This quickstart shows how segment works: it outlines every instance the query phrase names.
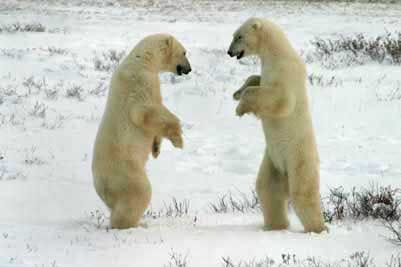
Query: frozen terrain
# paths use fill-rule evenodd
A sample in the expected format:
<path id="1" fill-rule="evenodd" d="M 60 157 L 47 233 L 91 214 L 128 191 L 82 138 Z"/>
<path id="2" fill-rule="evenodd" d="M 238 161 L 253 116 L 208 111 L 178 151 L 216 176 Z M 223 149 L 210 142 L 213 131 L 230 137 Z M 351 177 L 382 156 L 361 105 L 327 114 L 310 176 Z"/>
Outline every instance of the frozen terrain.
<path id="1" fill-rule="evenodd" d="M 361 56 L 356 64 L 343 64 L 343 55 L 323 59 L 316 56 L 311 42 L 317 38 L 333 38 L 363 33 L 368 39 L 401 30 L 401 4 L 313 4 L 286 2 L 231 1 L 175 2 L 152 1 L 153 6 L 145 1 L 97 4 L 101 1 L 50 1 L 3 1 L 0 7 L 0 82 L 0 266 L 168 266 L 172 254 L 181 254 L 191 266 L 223 266 L 222 257 L 230 257 L 234 261 L 268 257 L 280 261 L 283 254 L 296 254 L 300 259 L 312 256 L 328 261 L 337 261 L 359 251 L 364 251 L 373 257 L 377 266 L 383 266 L 390 257 L 400 252 L 400 248 L 386 240 L 387 233 L 380 222 L 372 220 L 354 222 L 349 220 L 330 224 L 330 234 L 301 234 L 302 228 L 295 215 L 291 215 L 291 227 L 288 231 L 262 232 L 262 215 L 258 212 L 229 212 L 218 215 L 209 206 L 227 192 L 251 194 L 265 145 L 260 123 L 253 117 L 236 118 L 232 94 L 248 75 L 259 72 L 258 61 L 251 59 L 237 61 L 225 55 L 233 32 L 249 16 L 263 16 L 274 20 L 281 25 L 307 62 L 310 79 L 309 93 L 321 159 L 321 180 L 322 196 L 328 194 L 330 188 L 341 186 L 348 190 L 354 187 L 369 187 L 372 183 L 401 189 L 401 78 L 400 65 L 374 61 Z M 153 188 L 151 211 L 144 219 L 148 227 L 121 231 L 108 229 L 108 212 L 94 191 L 90 168 L 94 138 L 104 107 L 108 85 L 115 62 L 145 35 L 157 32 L 171 32 L 186 46 L 193 71 L 190 75 L 182 77 L 166 74 L 161 75 L 163 96 L 166 105 L 182 119 L 184 127 L 185 150 L 175 150 L 167 140 L 163 142 L 161 156 L 156 160 L 150 159 L 147 168 Z M 190 207 L 185 214 L 169 214 L 168 208 L 173 198 Z M 36 30 L 28 30 L 25 25 L 36 25 Z"/>

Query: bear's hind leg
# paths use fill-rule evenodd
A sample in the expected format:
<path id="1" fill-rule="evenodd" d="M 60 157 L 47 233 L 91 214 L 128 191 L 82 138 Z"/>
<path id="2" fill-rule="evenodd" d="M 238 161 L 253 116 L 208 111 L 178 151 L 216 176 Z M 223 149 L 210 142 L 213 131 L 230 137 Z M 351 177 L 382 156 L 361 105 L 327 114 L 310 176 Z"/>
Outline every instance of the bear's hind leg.
<path id="1" fill-rule="evenodd" d="M 131 183 L 125 188 L 124 192 L 121 196 L 116 202 L 111 211 L 111 228 L 124 229 L 139 226 L 140 219 L 141 219 L 149 204 L 151 199 L 151 186 L 145 174 L 143 177 L 136 177 L 136 179 L 131 181 Z"/>
<path id="2" fill-rule="evenodd" d="M 261 204 L 261 206 L 264 218 L 264 226 L 265 230 L 279 230 L 288 228 L 289 223 L 288 218 L 288 181 L 287 177 L 281 175 L 273 165 L 266 152 L 258 174 L 256 185 L 256 191 Z"/>
<path id="3" fill-rule="evenodd" d="M 141 216 L 138 216 L 138 212 L 134 211 L 127 203 L 119 202 L 118 202 L 111 212 L 111 227 L 114 229 L 124 229 L 132 227 L 137 227 L 139 223 Z"/>
<path id="4" fill-rule="evenodd" d="M 325 225 L 321 210 L 319 186 L 319 171 L 313 163 L 307 164 L 308 161 L 303 160 L 292 170 L 290 170 L 289 178 L 290 194 L 293 204 L 296 213 L 303 225 L 305 232 L 312 232 L 319 233 L 328 229 Z"/>

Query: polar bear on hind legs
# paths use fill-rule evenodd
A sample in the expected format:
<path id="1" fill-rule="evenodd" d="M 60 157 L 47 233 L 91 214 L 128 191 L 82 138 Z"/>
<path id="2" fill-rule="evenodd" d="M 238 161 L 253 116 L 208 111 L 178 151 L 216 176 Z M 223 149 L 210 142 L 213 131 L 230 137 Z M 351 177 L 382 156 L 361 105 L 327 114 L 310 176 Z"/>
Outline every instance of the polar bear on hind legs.
<path id="1" fill-rule="evenodd" d="M 168 138 L 174 146 L 179 148 L 183 148 L 182 132 L 179 119 L 163 105 L 160 88 L 159 72 L 172 72 L 179 75 L 188 74 L 191 70 L 190 64 L 186 57 L 184 48 L 173 36 L 165 34 L 155 34 L 147 37 L 140 41 L 113 73 L 105 111 L 95 141 L 92 165 L 95 189 L 99 196 L 111 211 L 111 227 L 120 229 L 138 226 L 139 222 L 151 199 L 151 186 L 145 171 L 145 165 L 150 153 L 156 158 L 160 152 L 161 137 Z"/>
<path id="2" fill-rule="evenodd" d="M 241 116 L 248 113 L 252 113 L 261 119 L 267 145 L 265 153 L 258 175 L 256 183 L 256 191 L 260 201 L 264 217 L 264 229 L 270 230 L 286 229 L 289 224 L 287 212 L 288 202 L 291 198 L 296 213 L 303 225 L 306 232 L 314 232 L 319 233 L 327 229 L 325 225 L 321 211 L 320 197 L 319 158 L 308 103 L 306 88 L 306 69 L 302 60 L 291 45 L 283 31 L 275 24 L 267 20 L 256 18 L 251 18 L 244 23 L 234 34 L 228 53 L 232 58 L 236 55 L 237 59 L 251 55 L 259 56 L 262 64 L 261 75 L 250 76 L 245 83 L 234 95 L 234 99 L 239 101 L 236 111 L 237 115 Z"/>

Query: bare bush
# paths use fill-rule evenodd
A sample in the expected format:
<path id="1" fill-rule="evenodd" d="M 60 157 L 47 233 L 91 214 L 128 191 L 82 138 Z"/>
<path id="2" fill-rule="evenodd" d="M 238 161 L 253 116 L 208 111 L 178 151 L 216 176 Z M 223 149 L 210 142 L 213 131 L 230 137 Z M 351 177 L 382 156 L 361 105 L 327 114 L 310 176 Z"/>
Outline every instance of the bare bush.
<path id="1" fill-rule="evenodd" d="M 106 219 L 106 216 L 103 211 L 97 210 L 90 212 L 90 218 L 94 223 L 97 229 L 98 229 L 102 228 Z"/>
<path id="2" fill-rule="evenodd" d="M 4 32 L 8 33 L 25 32 L 44 32 L 46 31 L 46 27 L 40 23 L 34 23 L 22 24 L 18 22 L 16 23 L 15 23 L 3 25 L 0 26 L 0 33 L 4 33 Z"/>
<path id="3" fill-rule="evenodd" d="M 4 166 L 0 166 L 0 181 L 7 181 L 16 180 L 25 179 L 25 177 L 22 172 L 16 171 L 18 172 L 11 172 Z"/>
<path id="4" fill-rule="evenodd" d="M 69 98 L 75 98 L 80 101 L 84 100 L 83 94 L 84 90 L 82 86 L 80 85 L 72 85 L 72 86 L 66 89 L 66 97 Z"/>
<path id="5" fill-rule="evenodd" d="M 67 118 L 63 115 L 58 115 L 55 119 L 48 121 L 43 121 L 43 124 L 42 122 L 41 127 L 51 130 L 57 129 L 62 127 L 63 124 L 66 119 Z"/>
<path id="6" fill-rule="evenodd" d="M 334 188 L 330 189 L 330 192 L 329 196 L 323 199 L 324 203 L 323 204 L 323 211 L 322 211 L 325 221 L 330 223 L 334 220 L 341 220 L 346 216 L 347 206 L 348 194 L 344 193 L 344 191 L 342 187 L 338 187 L 340 188 Z"/>
<path id="7" fill-rule="evenodd" d="M 25 79 L 22 83 L 22 85 L 28 89 L 28 95 L 30 95 L 33 93 L 39 93 L 47 87 L 47 83 L 45 78 L 44 77 L 40 79 L 35 79 L 34 75 L 30 77 Z"/>
<path id="8" fill-rule="evenodd" d="M 360 219 L 361 218 L 368 218 L 381 219 L 397 220 L 401 217 L 400 206 L 401 202 L 400 193 L 400 189 L 391 189 L 391 186 L 385 187 L 380 187 L 372 185 L 369 189 L 363 189 L 358 191 L 354 188 L 351 195 L 352 199 L 348 205 L 354 218 Z"/>
<path id="9" fill-rule="evenodd" d="M 268 257 L 266 257 L 263 259 L 259 260 L 253 259 L 254 260 L 240 261 L 236 263 L 235 263 L 228 257 L 223 257 L 222 259 L 223 263 L 222 266 L 225 267 L 270 267 L 277 266 L 276 264 L 275 266 L 275 261 Z"/>
<path id="10" fill-rule="evenodd" d="M 42 103 L 36 102 L 33 108 L 29 113 L 31 116 L 40 118 L 44 118 L 46 117 L 46 113 L 47 107 L 46 105 Z"/>
<path id="11" fill-rule="evenodd" d="M 106 85 L 102 82 L 103 83 L 99 83 L 96 87 L 89 91 L 89 94 L 97 96 L 104 96 L 106 93 L 107 89 L 108 89 Z"/>
<path id="12" fill-rule="evenodd" d="M 102 53 L 99 57 L 97 54 L 93 60 L 94 62 L 94 66 L 95 70 L 101 71 L 105 71 L 109 72 L 114 70 L 125 55 L 125 51 L 119 51 L 112 49 Z"/>
<path id="13" fill-rule="evenodd" d="M 373 258 L 368 253 L 361 251 L 363 252 L 357 252 L 353 254 L 350 256 L 348 261 L 353 264 L 350 266 L 363 267 L 375 266 L 373 262 Z"/>
<path id="14" fill-rule="evenodd" d="M 55 84 L 51 86 L 47 86 L 44 90 L 44 92 L 46 96 L 47 99 L 54 100 L 58 98 L 59 93 L 62 89 L 64 85 L 64 81 L 62 79 Z"/>
<path id="15" fill-rule="evenodd" d="M 323 201 L 323 215 L 326 222 L 331 222 L 335 220 L 341 220 L 345 218 L 349 218 L 359 220 L 370 218 L 377 219 L 384 219 L 392 221 L 397 220 L 401 217 L 400 204 L 401 206 L 401 193 L 399 189 L 392 189 L 390 186 L 386 187 L 380 187 L 372 185 L 370 186 L 372 187 L 359 189 L 353 188 L 351 192 L 346 193 L 342 187 L 330 189 L 330 193 L 328 197 L 322 199 Z"/>
<path id="16" fill-rule="evenodd" d="M 212 211 L 216 213 L 240 212 L 240 213 L 259 211 L 260 207 L 258 199 L 255 191 L 252 191 L 250 196 L 241 192 L 236 195 L 234 195 L 230 192 L 219 197 L 216 203 L 210 203 L 209 205 Z"/>
<path id="17" fill-rule="evenodd" d="M 393 255 L 392 256 L 390 259 L 386 264 L 387 267 L 401 267 L 401 256 L 399 253 L 397 256 Z"/>
<path id="18" fill-rule="evenodd" d="M 22 59 L 22 58 L 24 54 L 21 49 L 6 48 L 2 48 L 0 51 L 1 55 L 14 59 Z"/>
<path id="19" fill-rule="evenodd" d="M 13 126 L 23 125 L 25 122 L 25 118 L 21 117 L 16 117 L 18 116 L 14 113 L 13 113 L 9 115 L 7 119 L 7 117 L 5 118 L 6 120 L 4 121 L 12 125 Z"/>
<path id="20" fill-rule="evenodd" d="M 380 102 L 386 102 L 397 101 L 401 100 L 401 86 L 398 82 L 398 86 L 391 90 L 392 91 L 384 95 L 379 95 L 376 91 L 376 99 Z"/>
<path id="21" fill-rule="evenodd" d="M 320 75 L 312 73 L 313 74 L 308 75 L 308 80 L 311 86 L 320 86 L 324 87 L 331 86 L 335 87 L 339 86 L 343 84 L 343 81 L 339 79 L 335 76 L 330 76 L 332 77 L 327 78 L 322 75 Z"/>
<path id="22" fill-rule="evenodd" d="M 155 211 L 151 209 L 149 209 L 145 212 L 144 217 L 149 217 L 155 219 L 155 218 L 166 217 L 181 217 L 189 214 L 189 204 L 190 206 L 189 200 L 183 199 L 185 200 L 180 201 L 173 197 L 171 203 L 165 204 L 167 203 L 164 203 L 164 207 L 157 211 Z"/>
<path id="23" fill-rule="evenodd" d="M 384 219 L 383 220 L 383 224 L 386 228 L 388 231 L 390 235 L 389 240 L 394 243 L 401 246 L 401 219 L 397 221 L 393 221 L 388 218 Z"/>
<path id="24" fill-rule="evenodd" d="M 188 267 L 188 259 L 187 261 L 188 255 L 184 255 L 173 251 L 171 251 L 170 255 L 170 259 L 168 263 L 169 264 L 164 265 L 164 267 Z"/>
<path id="25" fill-rule="evenodd" d="M 45 92 L 44 90 L 47 99 L 49 99 L 54 100 L 58 98 L 58 92 L 57 88 L 48 88 L 50 89 L 45 89 Z"/>
<path id="26" fill-rule="evenodd" d="M 0 86 L 0 97 L 4 98 L 10 96 L 18 95 L 17 90 L 17 86 L 15 85 L 7 85 L 7 87 Z"/>
<path id="27" fill-rule="evenodd" d="M 68 50 L 66 49 L 54 47 L 48 47 L 44 50 L 47 51 L 51 56 L 56 55 L 66 55 L 68 52 Z"/>
<path id="28" fill-rule="evenodd" d="M 30 149 L 26 149 L 25 152 L 26 152 L 25 157 L 25 161 L 24 159 L 25 164 L 30 165 L 42 165 L 46 162 L 36 155 L 36 150 L 38 149 L 34 146 L 33 145 Z"/>

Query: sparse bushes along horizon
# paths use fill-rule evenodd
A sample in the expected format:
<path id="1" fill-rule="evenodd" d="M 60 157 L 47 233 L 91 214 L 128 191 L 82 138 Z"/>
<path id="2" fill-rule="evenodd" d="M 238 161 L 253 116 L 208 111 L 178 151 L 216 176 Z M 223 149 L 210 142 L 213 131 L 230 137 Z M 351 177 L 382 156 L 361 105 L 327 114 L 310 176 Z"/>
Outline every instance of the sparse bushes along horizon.
<path id="1" fill-rule="evenodd" d="M 339 221 L 345 219 L 361 220 L 368 219 L 383 219 L 395 221 L 401 218 L 401 189 L 394 189 L 389 186 L 383 187 L 371 185 L 369 188 L 358 188 L 354 187 L 350 192 L 346 192 L 343 187 L 331 188 L 328 195 L 322 198 L 322 209 L 325 221 L 330 223 L 335 221 Z M 260 212 L 260 205 L 255 191 L 251 191 L 251 194 L 240 192 L 235 193 L 229 192 L 220 196 L 217 200 L 209 204 L 210 210 L 214 213 L 225 213 L 238 212 L 242 213 L 253 212 Z"/>
<path id="2" fill-rule="evenodd" d="M 356 65 L 362 65 L 369 61 L 380 63 L 385 63 L 398 65 L 401 64 L 401 32 L 394 32 L 396 33 L 387 32 L 387 33 L 374 37 L 368 37 L 361 33 L 349 36 L 341 36 L 334 38 L 329 38 L 325 39 L 321 38 L 317 38 L 311 41 L 313 49 L 314 50 L 306 54 L 306 61 L 310 63 L 317 61 L 321 62 L 324 67 L 332 69 Z"/>
<path id="3" fill-rule="evenodd" d="M 46 31 L 46 27 L 43 24 L 39 23 L 30 23 L 26 24 L 17 22 L 16 23 L 1 25 L 0 26 L 0 33 L 7 33 L 26 32 L 44 32 Z"/>
<path id="4" fill-rule="evenodd" d="M 274 260 L 270 257 L 266 257 L 262 259 L 242 260 L 235 262 L 229 257 L 222 257 L 222 267 L 286 267 L 284 266 L 293 267 L 376 267 L 375 259 L 368 253 L 363 251 L 359 251 L 361 252 L 356 252 L 347 257 L 343 258 L 339 260 L 330 262 L 313 256 L 301 259 L 293 254 L 282 254 L 280 260 Z M 386 260 L 386 267 L 401 267 L 401 255 L 391 255 L 391 257 Z"/>
<path id="5" fill-rule="evenodd" d="M 7 33 L 12 34 L 24 32 L 27 33 L 41 33 L 45 32 L 52 33 L 67 33 L 68 30 L 65 28 L 48 28 L 44 25 L 43 24 L 38 22 L 25 23 L 17 22 L 13 22 L 15 23 L 4 24 L 0 24 L 0 34 L 4 34 Z M 50 52 L 54 52 L 58 53 L 62 51 L 48 51 Z"/>
<path id="6" fill-rule="evenodd" d="M 393 255 L 389 256 L 385 261 L 385 265 L 377 265 L 374 257 L 372 257 L 367 251 L 356 251 L 348 256 L 334 261 L 325 260 L 315 256 L 312 256 L 301 258 L 294 254 L 286 253 L 281 254 L 281 258 L 276 260 L 268 256 L 258 259 L 257 258 L 244 260 L 239 260 L 235 261 L 230 258 L 232 257 L 221 257 L 221 267 L 374 267 L 378 266 L 393 267 L 401 267 L 401 254 Z M 172 250 L 169 255 L 170 258 L 168 262 L 164 267 L 190 267 L 188 254 L 185 255 Z"/>

